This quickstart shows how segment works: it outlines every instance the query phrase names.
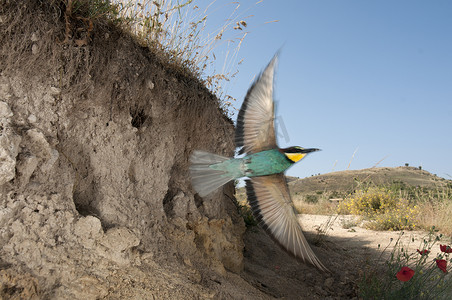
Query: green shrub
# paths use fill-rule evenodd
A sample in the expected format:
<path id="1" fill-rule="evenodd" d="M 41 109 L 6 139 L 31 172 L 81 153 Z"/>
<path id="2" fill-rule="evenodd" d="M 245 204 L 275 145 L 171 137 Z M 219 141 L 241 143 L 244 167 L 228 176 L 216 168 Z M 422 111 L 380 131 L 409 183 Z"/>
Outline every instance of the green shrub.
<path id="1" fill-rule="evenodd" d="M 408 200 L 399 198 L 392 190 L 382 187 L 369 187 L 369 188 L 357 191 L 353 194 L 345 198 L 338 206 L 338 213 L 360 215 L 364 216 L 371 221 L 366 225 L 371 229 L 380 230 L 403 230 L 401 229 L 411 230 L 416 227 L 416 220 L 420 210 Z"/>
<path id="2" fill-rule="evenodd" d="M 317 195 L 312 195 L 308 194 L 310 195 L 306 195 L 304 201 L 307 203 L 315 204 L 318 203 L 319 200 Z"/>

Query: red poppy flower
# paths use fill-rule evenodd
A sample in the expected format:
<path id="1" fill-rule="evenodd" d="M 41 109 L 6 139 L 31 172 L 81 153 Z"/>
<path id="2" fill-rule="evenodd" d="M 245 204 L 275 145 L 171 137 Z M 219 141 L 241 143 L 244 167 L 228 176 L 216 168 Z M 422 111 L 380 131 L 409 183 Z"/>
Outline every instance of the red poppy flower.
<path id="1" fill-rule="evenodd" d="M 415 271 L 408 267 L 402 267 L 400 271 L 396 274 L 397 279 L 404 282 L 409 281 L 413 276 L 415 272 Z"/>
<path id="2" fill-rule="evenodd" d="M 439 269 L 440 269 L 445 273 L 447 273 L 447 261 L 442 259 L 435 259 L 437 265 Z"/>
<path id="3" fill-rule="evenodd" d="M 426 249 L 422 250 L 422 251 L 418 249 L 417 248 L 417 252 L 421 255 L 427 255 L 430 251 Z"/>
<path id="4" fill-rule="evenodd" d="M 444 245 L 440 245 L 440 250 L 443 252 L 448 253 L 452 253 L 452 248 L 450 246 Z"/>

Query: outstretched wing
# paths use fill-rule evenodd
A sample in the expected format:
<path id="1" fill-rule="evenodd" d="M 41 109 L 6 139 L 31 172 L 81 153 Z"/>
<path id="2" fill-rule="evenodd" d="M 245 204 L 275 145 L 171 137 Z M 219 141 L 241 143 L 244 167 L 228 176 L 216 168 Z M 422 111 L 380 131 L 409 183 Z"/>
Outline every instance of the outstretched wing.
<path id="1" fill-rule="evenodd" d="M 310 264 L 323 271 L 329 272 L 327 268 L 322 264 L 312 250 L 303 234 L 301 226 L 298 221 L 291 199 L 285 177 L 283 173 L 258 177 L 254 177 L 246 181 L 246 188 L 248 200 L 251 206 L 254 215 L 260 224 L 267 232 L 284 250 L 305 263 Z"/>
<path id="2" fill-rule="evenodd" d="M 254 153 L 275 148 L 277 147 L 276 142 L 274 126 L 274 109 L 273 94 L 274 72 L 277 62 L 277 56 L 275 56 L 266 68 L 249 89 L 239 112 L 235 137 L 236 147 L 243 147 L 240 153 Z"/>

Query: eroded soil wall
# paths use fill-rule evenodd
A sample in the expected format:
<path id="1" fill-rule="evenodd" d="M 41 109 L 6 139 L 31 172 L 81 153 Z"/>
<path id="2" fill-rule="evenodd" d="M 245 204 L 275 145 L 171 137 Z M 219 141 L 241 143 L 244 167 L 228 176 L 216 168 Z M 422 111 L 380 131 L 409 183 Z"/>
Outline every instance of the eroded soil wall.
<path id="1" fill-rule="evenodd" d="M 146 48 L 142 47 L 127 34 L 106 22 L 96 21 L 93 29 L 75 26 L 72 30 L 89 31 L 88 45 L 80 46 L 72 39 L 66 40 L 67 33 L 63 6 L 56 6 L 54 1 L 1 1 L 0 18 L 0 162 L 0 270 L 1 292 L 4 297 L 78 299 L 138 297 L 144 299 L 155 297 L 206 296 L 212 295 L 205 280 L 211 274 L 238 273 L 243 267 L 243 240 L 244 226 L 233 201 L 233 188 L 231 184 L 207 200 L 194 195 L 187 172 L 189 156 L 194 149 L 202 149 L 225 155 L 233 155 L 233 124 L 218 107 L 218 100 L 195 79 L 174 67 L 168 66 Z"/>

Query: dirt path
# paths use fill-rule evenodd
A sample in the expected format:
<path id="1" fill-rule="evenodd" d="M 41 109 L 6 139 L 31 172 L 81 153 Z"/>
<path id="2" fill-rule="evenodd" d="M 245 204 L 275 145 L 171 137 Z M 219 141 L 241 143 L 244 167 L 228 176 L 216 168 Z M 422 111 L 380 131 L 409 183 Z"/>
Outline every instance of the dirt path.
<path id="1" fill-rule="evenodd" d="M 314 268 L 297 262 L 283 251 L 258 227 L 252 227 L 248 229 L 245 239 L 245 270 L 242 277 L 263 293 L 259 295 L 255 295 L 255 299 L 271 299 L 275 298 L 290 299 L 357 299 L 357 290 L 356 285 L 362 275 L 366 270 L 366 266 L 379 264 L 385 262 L 381 257 L 382 249 L 387 248 L 382 257 L 391 253 L 396 240 L 401 236 L 401 231 L 374 231 L 355 226 L 344 229 L 342 223 L 350 223 L 352 216 L 338 216 L 334 221 L 325 238 L 324 236 L 318 246 L 311 246 L 325 265 L 331 270 L 332 274 L 321 273 Z M 312 242 L 316 240 L 318 226 L 327 223 L 330 216 L 314 215 L 300 215 L 300 221 L 308 239 Z M 401 238 L 401 242 L 412 252 L 419 248 L 427 233 L 422 231 L 406 231 Z"/>
<path id="2" fill-rule="evenodd" d="M 374 255 L 375 251 L 379 252 L 386 247 L 389 248 L 384 252 L 388 254 L 392 250 L 396 240 L 400 237 L 404 247 L 408 247 L 410 252 L 422 247 L 422 242 L 428 233 L 424 231 L 404 231 L 402 235 L 402 231 L 376 231 L 370 230 L 357 226 L 352 226 L 348 228 L 344 228 L 343 224 L 351 224 L 359 222 L 357 216 L 342 216 L 332 217 L 320 215 L 299 215 L 301 225 L 302 224 L 304 231 L 316 234 L 319 225 L 326 224 L 329 220 L 333 221 L 330 229 L 328 230 L 326 240 L 330 240 L 339 246 L 364 258 L 369 255 Z"/>

